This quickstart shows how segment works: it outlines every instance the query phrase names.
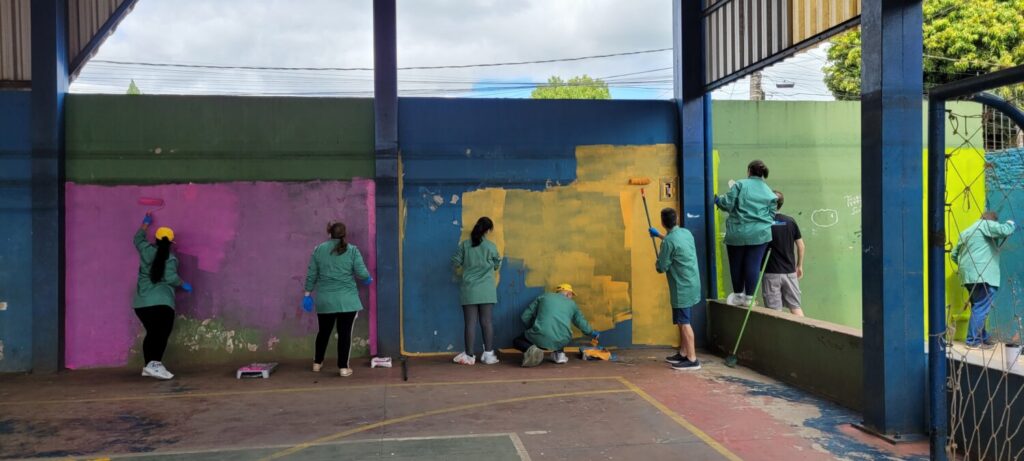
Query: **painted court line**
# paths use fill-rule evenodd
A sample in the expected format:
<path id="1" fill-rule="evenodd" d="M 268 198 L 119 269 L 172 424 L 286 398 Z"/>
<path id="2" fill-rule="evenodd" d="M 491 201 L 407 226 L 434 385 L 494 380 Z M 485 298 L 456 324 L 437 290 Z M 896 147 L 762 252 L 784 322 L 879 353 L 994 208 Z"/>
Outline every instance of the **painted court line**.
<path id="1" fill-rule="evenodd" d="M 372 384 L 345 386 L 333 386 L 301 387 L 255 390 L 206 392 L 100 398 L 11 401 L 0 402 L 0 407 L 29 405 L 64 404 L 75 404 L 109 402 L 143 401 L 171 399 L 221 397 L 234 396 L 276 394 L 303 392 L 316 392 L 347 391 L 361 389 L 384 388 L 390 387 L 399 388 L 426 386 L 445 386 L 528 383 L 563 382 L 600 380 L 618 380 L 619 376 L 597 376 L 591 377 L 534 378 L 470 381 L 430 382 L 418 383 Z"/>
<path id="2" fill-rule="evenodd" d="M 728 459 L 732 461 L 742 461 L 742 459 L 684 418 L 680 415 L 669 408 L 625 378 L 620 376 L 617 379 L 631 391 L 648 402 L 661 412 L 681 426 L 698 437 L 698 438 Z"/>
<path id="3" fill-rule="evenodd" d="M 347 445 L 365 443 L 401 442 L 414 441 L 462 439 L 499 437 L 508 437 L 516 449 L 521 461 L 532 461 L 518 435 L 514 433 L 487 433 L 485 434 L 470 434 L 426 436 L 349 440 L 340 440 L 310 445 L 313 447 L 321 447 Z M 292 444 L 278 444 L 243 447 L 221 448 L 202 450 L 189 450 L 139 453 L 108 455 L 93 455 L 84 459 L 90 461 L 106 461 L 129 458 L 139 458 L 188 455 L 206 455 L 237 452 L 292 448 Z M 32 458 L 28 460 L 43 460 L 64 459 L 68 458 Z"/>
<path id="4" fill-rule="evenodd" d="M 340 432 L 297 445 L 289 449 L 278 452 L 262 459 L 262 461 L 270 461 L 294 454 L 315 445 L 343 438 L 351 435 L 386 426 L 409 421 L 425 417 L 505 404 L 545 399 L 619 393 L 630 393 L 630 389 L 609 389 L 605 390 L 586 391 L 550 394 L 513 398 L 458 406 L 423 412 L 364 425 L 345 431 Z"/>

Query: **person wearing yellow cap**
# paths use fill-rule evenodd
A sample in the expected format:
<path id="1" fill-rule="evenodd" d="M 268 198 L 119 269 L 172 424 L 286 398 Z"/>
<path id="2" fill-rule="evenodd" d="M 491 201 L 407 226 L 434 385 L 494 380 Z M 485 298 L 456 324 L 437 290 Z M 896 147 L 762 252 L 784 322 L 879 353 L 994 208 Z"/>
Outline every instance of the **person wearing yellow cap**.
<path id="1" fill-rule="evenodd" d="M 543 360 L 545 350 L 551 350 L 551 361 L 562 365 L 569 360 L 563 350 L 573 338 L 571 327 L 574 325 L 586 335 L 598 338 L 600 333 L 591 327 L 574 300 L 575 294 L 571 285 L 562 283 L 556 287 L 554 293 L 545 293 L 533 301 L 523 313 L 521 318 L 527 329 L 523 334 L 513 340 L 514 347 L 524 353 L 522 367 L 531 367 L 539 365 Z"/>
<path id="2" fill-rule="evenodd" d="M 173 378 L 173 374 L 168 371 L 161 362 L 174 324 L 175 287 L 190 293 L 192 289 L 191 285 L 180 278 L 177 272 L 178 260 L 171 250 L 174 239 L 174 231 L 167 227 L 159 227 L 155 233 L 156 244 L 147 241 L 148 229 L 153 221 L 152 213 L 147 213 L 134 237 L 134 245 L 138 252 L 140 261 L 136 288 L 132 305 L 146 332 L 143 343 L 144 367 L 141 375 L 165 380 Z"/>

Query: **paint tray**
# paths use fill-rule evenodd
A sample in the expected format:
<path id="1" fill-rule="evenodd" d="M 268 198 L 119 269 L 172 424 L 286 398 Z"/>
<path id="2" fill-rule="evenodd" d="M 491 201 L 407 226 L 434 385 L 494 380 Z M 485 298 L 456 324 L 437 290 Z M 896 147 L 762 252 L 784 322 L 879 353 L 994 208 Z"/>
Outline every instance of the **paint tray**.
<path id="1" fill-rule="evenodd" d="M 580 358 L 585 361 L 592 360 L 604 360 L 617 361 L 618 359 L 617 355 L 602 347 L 584 346 L 579 347 Z"/>
<path id="2" fill-rule="evenodd" d="M 241 367 L 236 371 L 236 379 L 251 378 L 261 378 L 265 379 L 270 377 L 270 375 L 279 363 L 273 362 L 271 363 L 253 363 Z"/>

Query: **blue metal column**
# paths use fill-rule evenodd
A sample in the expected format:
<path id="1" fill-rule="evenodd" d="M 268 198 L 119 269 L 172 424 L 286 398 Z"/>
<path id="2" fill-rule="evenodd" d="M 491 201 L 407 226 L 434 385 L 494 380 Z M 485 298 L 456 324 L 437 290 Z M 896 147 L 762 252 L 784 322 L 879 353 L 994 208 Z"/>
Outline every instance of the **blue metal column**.
<path id="1" fill-rule="evenodd" d="M 677 0 L 673 2 L 674 34 L 674 85 L 679 121 L 679 155 L 677 159 L 680 180 L 681 222 L 694 236 L 699 262 L 703 267 L 701 272 L 702 300 L 715 294 L 717 290 L 713 289 L 715 278 L 714 225 L 711 193 L 712 189 L 710 131 L 710 98 L 706 95 L 704 87 L 704 44 L 702 2 L 689 0 Z M 706 340 L 706 305 L 703 301 L 693 309 L 693 323 L 697 344 L 702 345 Z"/>
<path id="2" fill-rule="evenodd" d="M 31 93 L 32 189 L 32 297 L 33 301 L 32 344 L 33 372 L 56 372 L 61 368 L 63 355 L 63 309 L 64 287 L 63 273 L 64 251 L 64 98 L 69 85 L 66 25 L 67 7 L 66 0 L 35 0 L 31 4 L 32 89 Z"/>
<path id="3" fill-rule="evenodd" d="M 923 321 L 923 183 L 922 158 L 922 17 L 921 0 L 864 0 L 861 19 L 862 35 L 862 137 L 863 255 L 864 429 L 897 440 L 925 432 L 925 331 Z"/>
<path id="4" fill-rule="evenodd" d="M 400 324 L 401 280 L 399 256 L 400 234 L 399 195 L 398 110 L 397 81 L 396 19 L 396 0 L 374 0 L 373 8 L 374 28 L 374 64 L 375 86 L 374 98 L 375 120 L 377 255 L 377 336 L 380 355 L 398 355 L 400 351 Z"/>
<path id="5" fill-rule="evenodd" d="M 945 252 L 945 160 L 945 101 L 932 98 L 929 102 L 928 119 L 928 279 L 929 304 L 928 308 L 929 324 L 928 360 L 929 364 L 929 427 L 931 460 L 947 460 L 946 448 L 949 416 L 946 389 L 946 354 L 944 338 L 946 333 Z"/>

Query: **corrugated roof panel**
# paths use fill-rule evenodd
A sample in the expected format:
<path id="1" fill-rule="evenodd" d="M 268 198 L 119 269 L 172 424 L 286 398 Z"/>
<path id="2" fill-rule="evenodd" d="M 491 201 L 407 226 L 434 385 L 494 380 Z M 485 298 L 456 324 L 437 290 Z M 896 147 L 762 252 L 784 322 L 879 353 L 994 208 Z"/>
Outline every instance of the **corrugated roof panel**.
<path id="1" fill-rule="evenodd" d="M 23 81 L 31 81 L 30 26 L 30 0 L 0 0 L 0 82 Z"/>
<path id="2" fill-rule="evenodd" d="M 69 59 L 74 60 L 86 47 L 96 34 L 122 3 L 130 0 L 68 0 L 68 43 Z M 100 37 L 101 41 L 107 37 Z"/>

